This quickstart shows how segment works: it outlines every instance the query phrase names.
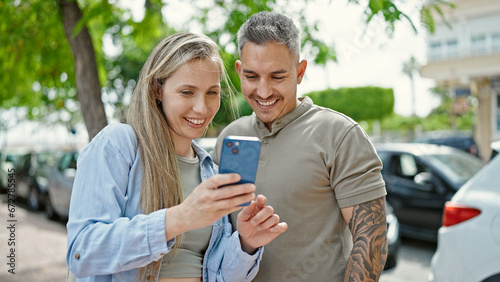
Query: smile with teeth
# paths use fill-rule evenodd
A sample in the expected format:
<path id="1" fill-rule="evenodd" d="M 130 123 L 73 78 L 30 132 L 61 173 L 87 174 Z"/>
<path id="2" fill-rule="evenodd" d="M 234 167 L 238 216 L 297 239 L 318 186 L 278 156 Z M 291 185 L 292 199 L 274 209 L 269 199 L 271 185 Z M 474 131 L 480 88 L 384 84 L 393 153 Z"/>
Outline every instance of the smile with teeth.
<path id="1" fill-rule="evenodd" d="M 187 119 L 187 121 L 196 125 L 199 125 L 204 123 L 205 121 L 205 119 L 199 119 L 185 118 L 186 121 Z"/>
<path id="2" fill-rule="evenodd" d="M 262 106 L 266 107 L 271 106 L 277 102 L 277 100 L 265 102 L 266 101 L 260 101 L 256 100 L 257 103 Z"/>

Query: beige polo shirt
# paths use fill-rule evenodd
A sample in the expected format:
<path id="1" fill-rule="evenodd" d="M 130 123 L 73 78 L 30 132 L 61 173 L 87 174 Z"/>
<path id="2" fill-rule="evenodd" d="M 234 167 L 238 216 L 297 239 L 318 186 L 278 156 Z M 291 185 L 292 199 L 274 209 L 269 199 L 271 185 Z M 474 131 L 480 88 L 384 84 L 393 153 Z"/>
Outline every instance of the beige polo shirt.
<path id="1" fill-rule="evenodd" d="M 276 120 L 270 132 L 254 113 L 236 120 L 222 131 L 212 155 L 215 162 L 219 162 L 222 139 L 228 135 L 256 136 L 261 138 L 261 150 L 256 180 L 256 194 L 263 194 L 279 216 L 289 226 L 288 230 L 265 247 L 258 275 L 253 281 L 342 281 L 352 247 L 352 236 L 342 215 L 340 209 L 375 199 L 386 195 L 385 184 L 380 173 L 382 165 L 371 142 L 366 134 L 358 124 L 350 118 L 336 111 L 314 105 L 309 97 L 305 97 L 293 111 Z M 236 212 L 231 217 L 232 224 L 236 226 Z"/>

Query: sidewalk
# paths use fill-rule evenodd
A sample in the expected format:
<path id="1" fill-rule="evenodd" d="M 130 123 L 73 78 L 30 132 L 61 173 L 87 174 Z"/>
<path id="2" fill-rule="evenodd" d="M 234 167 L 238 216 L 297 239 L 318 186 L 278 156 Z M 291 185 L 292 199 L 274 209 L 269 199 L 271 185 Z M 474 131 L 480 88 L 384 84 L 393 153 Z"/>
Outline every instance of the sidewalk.
<path id="1" fill-rule="evenodd" d="M 65 260 L 66 248 L 66 229 L 64 223 L 52 221 L 46 218 L 42 212 L 31 212 L 26 210 L 24 206 L 18 206 L 17 202 L 14 210 L 8 211 L 12 206 L 8 207 L 6 194 L 0 194 L 0 281 L 11 282 L 46 282 L 50 282 L 65 281 L 67 268 Z M 10 273 L 9 270 L 15 272 L 15 274 Z M 10 217 L 12 211 L 13 217 Z"/>

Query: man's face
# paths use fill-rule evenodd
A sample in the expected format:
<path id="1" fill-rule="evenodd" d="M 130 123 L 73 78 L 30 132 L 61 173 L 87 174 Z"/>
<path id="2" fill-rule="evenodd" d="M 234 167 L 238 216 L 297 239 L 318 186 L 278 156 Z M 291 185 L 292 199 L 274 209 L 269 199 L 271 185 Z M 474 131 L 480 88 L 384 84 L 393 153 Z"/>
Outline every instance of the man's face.
<path id="1" fill-rule="evenodd" d="M 263 46 L 249 42 L 244 45 L 241 55 L 241 60 L 236 61 L 236 66 L 241 82 L 241 90 L 245 98 L 256 114 L 266 125 L 269 130 L 271 130 L 272 123 L 278 118 L 292 111 L 298 105 L 297 92 L 297 86 L 302 80 L 307 64 L 308 63 L 304 60 L 297 64 L 297 58 L 293 56 L 285 45 L 274 43 L 268 43 Z"/>

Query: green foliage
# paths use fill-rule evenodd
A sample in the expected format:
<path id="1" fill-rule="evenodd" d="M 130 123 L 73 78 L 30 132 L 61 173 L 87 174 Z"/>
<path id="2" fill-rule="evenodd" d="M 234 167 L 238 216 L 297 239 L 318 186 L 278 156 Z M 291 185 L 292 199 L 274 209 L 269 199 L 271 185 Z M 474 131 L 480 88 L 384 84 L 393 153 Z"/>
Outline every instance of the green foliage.
<path id="1" fill-rule="evenodd" d="M 435 29 L 435 21 L 433 11 L 438 14 L 447 26 L 451 29 L 451 26 L 444 17 L 444 14 L 441 8 L 446 7 L 455 8 L 455 5 L 446 0 L 434 0 L 421 8 L 420 13 L 421 22 L 424 27 L 432 33 L 434 33 Z"/>
<path id="2" fill-rule="evenodd" d="M 60 76 L 64 73 L 73 78 L 73 58 L 61 24 L 56 1 L 8 1 L 0 4 L 0 13 L 3 18 L 0 24 L 0 40 L 2 47 L 0 51 L 0 67 L 2 71 L 0 78 L 0 107 L 7 108 L 18 106 L 29 106 L 30 108 L 41 105 L 45 106 L 52 101 L 68 98 L 68 90 L 72 87 L 62 80 Z M 40 88 L 33 84 L 38 81 L 43 81 Z M 49 93 L 49 89 L 64 89 Z"/>
<path id="3" fill-rule="evenodd" d="M 76 94 L 75 75 L 72 51 L 65 36 L 57 0 L 8 0 L 0 2 L 0 13 L 3 17 L 0 23 L 0 67 L 3 73 L 0 77 L 0 108 L 24 107 L 28 109 L 28 118 L 43 119 L 49 116 L 73 124 L 81 120 Z M 170 7 L 161 0 L 147 0 L 145 17 L 139 22 L 134 22 L 131 18 L 131 12 L 120 8 L 109 1 L 95 0 L 76 0 L 82 11 L 83 17 L 73 32 L 75 35 L 85 27 L 89 30 L 95 50 L 99 77 L 103 90 L 103 101 L 120 113 L 132 91 L 140 71 L 153 47 L 163 38 L 175 32 L 163 17 L 161 11 Z M 204 33 L 216 41 L 221 47 L 223 59 L 226 63 L 231 80 L 237 90 L 240 86 L 239 79 L 234 67 L 237 56 L 236 32 L 239 28 L 253 13 L 265 10 L 272 10 L 285 13 L 294 17 L 302 28 L 302 47 L 311 63 L 322 64 L 337 58 L 334 45 L 321 39 L 319 23 L 314 19 L 306 19 L 303 10 L 312 0 L 301 1 L 251 0 L 232 1 L 226 0 L 217 0 L 200 6 L 197 0 L 192 0 L 192 8 L 201 7 L 187 26 L 194 24 L 202 27 Z M 403 20 L 412 22 L 398 7 L 395 0 L 369 0 L 365 11 L 367 23 L 380 16 L 389 26 L 389 31 L 394 30 L 394 23 Z M 214 120 L 218 125 L 225 125 L 234 119 L 229 103 L 224 99 L 220 110 Z M 110 38 L 120 52 L 108 56 L 103 49 L 103 43 L 105 38 Z M 422 20 L 429 22 L 426 26 L 430 29 L 433 25 L 430 9 L 434 9 L 439 12 L 439 4 L 422 10 Z M 363 119 L 383 115 L 374 113 L 368 107 L 359 113 L 352 109 L 353 114 Z M 239 110 L 243 116 L 252 112 L 242 96 L 238 95 Z M 393 96 L 384 103 L 393 105 Z M 349 3 L 359 4 L 357 0 L 348 0 Z M 441 5 L 444 1 L 434 1 Z M 392 111 L 392 107 L 383 111 Z"/>
<path id="4" fill-rule="evenodd" d="M 125 20 L 116 22 L 116 24 L 107 29 L 106 34 L 112 38 L 113 45 L 121 49 L 120 53 L 114 56 L 107 56 L 105 65 L 107 72 L 107 77 L 104 89 L 109 105 L 113 107 L 115 112 L 115 117 L 120 119 L 125 108 L 127 99 L 131 96 L 140 72 L 143 66 L 154 47 L 164 38 L 176 32 L 176 31 L 165 22 L 161 14 L 161 5 L 155 2 L 151 3 L 146 10 L 144 18 L 139 22 L 134 22 L 130 17 Z"/>
<path id="5" fill-rule="evenodd" d="M 394 94 L 392 89 L 369 86 L 365 87 L 347 88 L 331 89 L 327 89 L 323 91 L 316 91 L 305 94 L 305 96 L 309 96 L 316 104 L 325 107 L 338 111 L 347 115 L 357 121 L 381 120 L 386 117 L 390 116 L 393 112 L 394 102 Z"/>

